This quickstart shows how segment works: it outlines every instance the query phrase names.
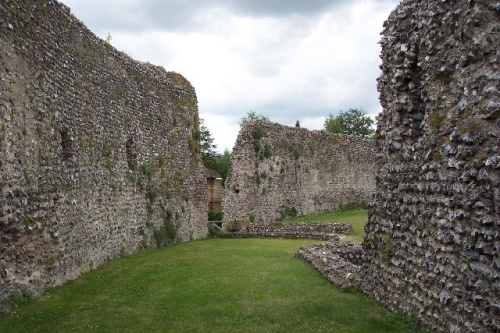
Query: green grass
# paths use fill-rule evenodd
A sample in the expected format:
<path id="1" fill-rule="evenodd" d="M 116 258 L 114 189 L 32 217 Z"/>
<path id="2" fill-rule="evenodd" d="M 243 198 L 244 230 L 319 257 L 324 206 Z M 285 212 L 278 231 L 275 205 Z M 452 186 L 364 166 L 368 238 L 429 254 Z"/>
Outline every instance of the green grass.
<path id="1" fill-rule="evenodd" d="M 355 242 L 363 242 L 364 229 L 368 216 L 368 210 L 345 210 L 341 211 L 327 214 L 317 215 L 303 216 L 295 218 L 289 219 L 284 220 L 290 222 L 327 222 L 348 223 L 352 223 L 352 230 L 346 239 Z"/>
<path id="2" fill-rule="evenodd" d="M 312 242 L 304 240 L 247 239 L 208 239 L 145 252 L 112 261 L 80 278 L 48 291 L 45 295 L 18 308 L 16 313 L 0 318 L 0 332 L 233 332 L 415 332 L 400 314 L 392 314 L 357 292 L 343 292 L 329 283 L 316 271 L 303 261 L 294 257 L 295 251 L 303 244 Z"/>

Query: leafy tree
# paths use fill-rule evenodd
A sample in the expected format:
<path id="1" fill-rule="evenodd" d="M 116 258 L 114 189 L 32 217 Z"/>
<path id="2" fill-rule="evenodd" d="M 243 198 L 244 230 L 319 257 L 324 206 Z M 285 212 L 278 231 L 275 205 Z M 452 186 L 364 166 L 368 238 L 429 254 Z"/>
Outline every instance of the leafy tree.
<path id="1" fill-rule="evenodd" d="M 222 178 L 221 182 L 223 186 L 229 172 L 230 167 L 231 153 L 227 148 L 223 154 L 219 154 L 216 150 L 216 145 L 214 144 L 214 140 L 210 131 L 205 124 L 204 119 L 200 119 L 200 149 L 202 157 L 203 164 L 206 168 L 216 170 Z"/>
<path id="2" fill-rule="evenodd" d="M 361 109 L 349 109 L 347 112 L 340 111 L 339 115 L 335 116 L 333 114 L 329 114 L 326 119 L 324 125 L 324 129 L 329 132 L 334 133 L 351 134 L 355 134 L 365 136 L 369 136 L 375 132 L 371 127 L 375 122 Z"/>
<path id="3" fill-rule="evenodd" d="M 256 114 L 256 112 L 252 110 L 248 111 L 246 116 L 242 118 L 241 117 L 240 126 L 241 127 L 249 121 L 258 120 L 269 121 L 269 118 L 261 114 Z"/>
<path id="4" fill-rule="evenodd" d="M 217 155 L 216 149 L 216 145 L 214 144 L 214 140 L 210 131 L 206 125 L 204 119 L 200 119 L 200 150 L 202 157 L 203 163 L 205 167 L 212 169 L 215 164 L 215 159 Z"/>
<path id="5" fill-rule="evenodd" d="M 223 154 L 218 154 L 215 159 L 216 161 L 216 166 L 215 170 L 218 172 L 222 179 L 220 183 L 224 186 L 226 180 L 229 174 L 230 170 L 230 163 L 232 154 L 231 153 L 228 149 L 225 149 Z"/>
<path id="6" fill-rule="evenodd" d="M 300 122 L 298 119 L 295 124 L 295 127 L 300 128 Z"/>

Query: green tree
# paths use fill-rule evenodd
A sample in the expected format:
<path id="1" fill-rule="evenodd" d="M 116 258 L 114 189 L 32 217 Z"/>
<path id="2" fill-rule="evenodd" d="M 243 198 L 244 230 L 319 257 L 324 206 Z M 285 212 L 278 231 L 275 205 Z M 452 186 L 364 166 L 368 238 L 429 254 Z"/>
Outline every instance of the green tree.
<path id="1" fill-rule="evenodd" d="M 200 119 L 200 150 L 202 157 L 202 159 L 204 166 L 210 169 L 214 169 L 214 165 L 216 164 L 215 160 L 217 155 L 216 148 L 217 147 L 214 143 L 214 140 L 210 131 L 206 125 L 204 119 Z"/>
<path id="2" fill-rule="evenodd" d="M 242 118 L 241 117 L 240 126 L 241 127 L 249 121 L 258 120 L 269 121 L 269 118 L 261 114 L 256 114 L 256 112 L 252 110 L 248 111 L 246 116 Z"/>
<path id="3" fill-rule="evenodd" d="M 324 129 L 329 132 L 333 133 L 352 134 L 361 135 L 367 137 L 374 133 L 374 129 L 370 128 L 375 122 L 361 109 L 349 109 L 347 112 L 340 111 L 339 115 L 335 116 L 333 114 L 329 114 L 326 119 L 324 125 Z"/>
<path id="4" fill-rule="evenodd" d="M 214 140 L 210 131 L 206 125 L 204 119 L 200 119 L 200 150 L 202 157 L 203 164 L 206 168 L 216 170 L 223 180 L 221 182 L 223 186 L 228 175 L 230 168 L 231 153 L 227 148 L 222 155 L 216 151 L 216 145 L 214 144 Z"/>
<path id="5" fill-rule="evenodd" d="M 216 161 L 216 166 L 215 170 L 218 172 L 222 179 L 221 183 L 223 187 L 230 171 L 230 163 L 232 154 L 231 153 L 228 149 L 225 149 L 223 154 L 218 154 L 215 159 Z"/>

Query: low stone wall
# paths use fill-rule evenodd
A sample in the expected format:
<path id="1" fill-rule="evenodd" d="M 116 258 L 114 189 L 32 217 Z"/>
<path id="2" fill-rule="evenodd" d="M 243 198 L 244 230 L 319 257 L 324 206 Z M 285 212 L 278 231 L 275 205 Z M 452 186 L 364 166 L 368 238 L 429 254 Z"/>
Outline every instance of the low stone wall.
<path id="1" fill-rule="evenodd" d="M 315 268 L 330 282 L 343 289 L 359 288 L 362 276 L 362 255 L 363 249 L 361 244 L 340 240 L 317 245 L 310 245 L 301 247 L 296 253 L 296 257 L 300 258 L 308 262 Z"/>
<path id="2" fill-rule="evenodd" d="M 232 235 L 239 237 L 281 238 L 302 239 L 335 240 L 339 239 L 339 234 L 348 234 L 352 229 L 352 225 L 347 223 L 279 223 L 265 224 L 263 225 L 254 223 L 250 223 L 242 228 L 242 229 L 232 233 Z M 231 230 L 231 223 L 225 227 Z"/>

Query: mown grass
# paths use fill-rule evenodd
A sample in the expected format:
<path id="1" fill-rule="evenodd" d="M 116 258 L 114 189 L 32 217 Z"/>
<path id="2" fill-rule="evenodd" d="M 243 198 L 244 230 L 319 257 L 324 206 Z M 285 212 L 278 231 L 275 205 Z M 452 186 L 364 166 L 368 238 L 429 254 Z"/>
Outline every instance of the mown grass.
<path id="1" fill-rule="evenodd" d="M 368 210 L 344 210 L 342 211 L 327 214 L 317 215 L 303 216 L 290 219 L 286 219 L 285 221 L 290 222 L 325 222 L 348 223 L 352 223 L 352 230 L 347 239 L 354 242 L 363 242 L 364 229 L 368 216 Z"/>
<path id="2" fill-rule="evenodd" d="M 112 261 L 80 278 L 48 291 L 45 295 L 18 308 L 16 313 L 0 318 L 0 332 L 236 332 L 413 332 L 400 314 L 392 314 L 357 292 L 343 292 L 329 283 L 309 265 L 294 256 L 295 251 L 303 244 L 312 242 L 304 240 L 245 239 L 207 239 L 141 253 Z"/>

